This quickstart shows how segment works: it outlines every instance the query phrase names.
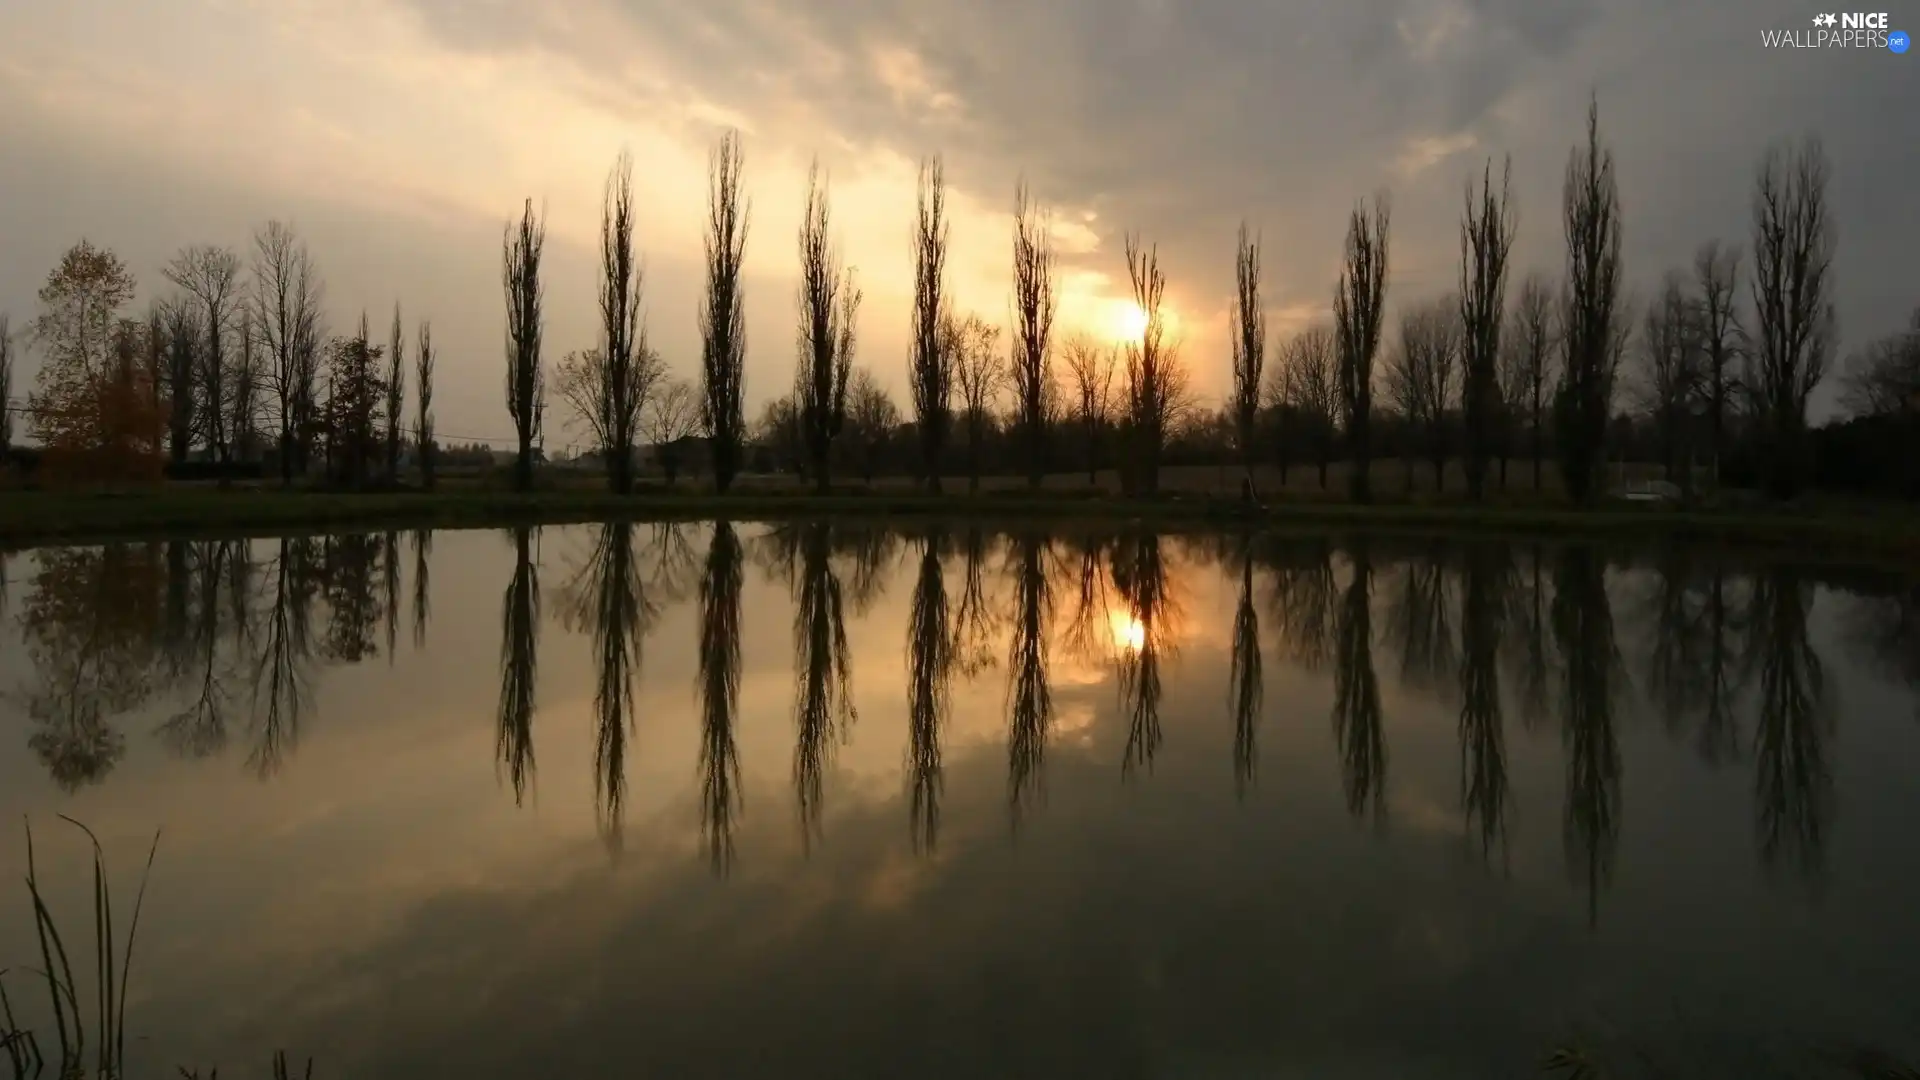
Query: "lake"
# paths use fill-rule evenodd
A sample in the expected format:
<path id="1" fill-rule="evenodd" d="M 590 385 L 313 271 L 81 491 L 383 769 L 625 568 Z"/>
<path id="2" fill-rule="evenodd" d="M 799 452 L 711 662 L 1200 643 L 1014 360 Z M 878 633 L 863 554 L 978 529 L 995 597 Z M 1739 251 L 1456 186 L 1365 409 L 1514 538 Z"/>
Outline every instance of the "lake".
<path id="1" fill-rule="evenodd" d="M 1558 1046 L 1679 1063 L 1669 1075 L 1759 1075 L 1759 1067 L 1866 1048 L 1920 1061 L 1920 842 L 1920 588 L 1896 578 L 1703 549 L 1293 534 L 1160 533 L 1149 529 L 839 522 L 571 527 L 140 542 L 19 552 L 7 557 L 0 716 L 0 962 L 16 1009 L 45 1019 L 20 820 L 31 819 L 38 874 L 80 968 L 92 969 L 90 848 L 62 814 L 90 825 L 106 848 L 122 933 L 154 831 L 161 833 L 128 986 L 128 1057 L 154 1077 L 184 1065 L 261 1076 L 274 1048 L 316 1058 L 317 1077 L 734 1076 L 1476 1077 L 1531 1075 Z"/>

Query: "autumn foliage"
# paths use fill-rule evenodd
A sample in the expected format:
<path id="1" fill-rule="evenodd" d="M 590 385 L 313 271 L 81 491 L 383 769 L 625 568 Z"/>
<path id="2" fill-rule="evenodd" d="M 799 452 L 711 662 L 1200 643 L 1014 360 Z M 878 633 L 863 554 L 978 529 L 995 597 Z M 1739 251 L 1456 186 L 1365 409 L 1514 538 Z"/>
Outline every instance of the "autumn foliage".
<path id="1" fill-rule="evenodd" d="M 30 423 L 45 447 L 41 470 L 49 482 L 70 485 L 158 484 L 162 474 L 161 440 L 164 414 L 155 377 L 153 343 L 144 325 L 119 317 L 119 312 L 132 298 L 135 281 L 118 257 L 83 240 L 67 252 L 39 294 L 42 309 L 31 330 L 45 358 L 27 407 Z"/>

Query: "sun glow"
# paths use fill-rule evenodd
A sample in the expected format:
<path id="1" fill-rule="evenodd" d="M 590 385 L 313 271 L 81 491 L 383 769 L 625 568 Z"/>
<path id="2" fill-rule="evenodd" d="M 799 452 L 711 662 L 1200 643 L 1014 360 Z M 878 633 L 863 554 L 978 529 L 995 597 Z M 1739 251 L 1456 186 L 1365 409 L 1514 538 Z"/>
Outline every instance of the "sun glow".
<path id="1" fill-rule="evenodd" d="M 1144 625 L 1128 611 L 1117 610 L 1110 613 L 1110 623 L 1116 647 L 1126 651 L 1138 652 L 1143 649 L 1146 642 L 1146 633 Z"/>
<path id="2" fill-rule="evenodd" d="M 1115 339 L 1121 341 L 1139 341 L 1146 331 L 1149 320 L 1146 311 L 1139 305 L 1130 301 L 1117 301 L 1114 305 L 1110 320 Z"/>

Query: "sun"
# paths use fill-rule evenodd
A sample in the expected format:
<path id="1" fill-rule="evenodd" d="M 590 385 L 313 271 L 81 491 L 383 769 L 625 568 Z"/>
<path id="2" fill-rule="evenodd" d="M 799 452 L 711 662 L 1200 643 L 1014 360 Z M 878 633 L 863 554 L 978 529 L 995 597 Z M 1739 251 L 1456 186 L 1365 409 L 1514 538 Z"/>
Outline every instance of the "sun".
<path id="1" fill-rule="evenodd" d="M 1114 305 L 1113 312 L 1110 318 L 1116 340 L 1127 341 L 1140 341 L 1148 327 L 1149 319 L 1147 312 L 1139 305 L 1130 301 L 1117 301 Z"/>
<path id="2" fill-rule="evenodd" d="M 1116 647 L 1126 651 L 1137 652 L 1143 649 L 1146 642 L 1146 633 L 1144 625 L 1128 611 L 1117 610 L 1110 613 L 1110 624 Z"/>

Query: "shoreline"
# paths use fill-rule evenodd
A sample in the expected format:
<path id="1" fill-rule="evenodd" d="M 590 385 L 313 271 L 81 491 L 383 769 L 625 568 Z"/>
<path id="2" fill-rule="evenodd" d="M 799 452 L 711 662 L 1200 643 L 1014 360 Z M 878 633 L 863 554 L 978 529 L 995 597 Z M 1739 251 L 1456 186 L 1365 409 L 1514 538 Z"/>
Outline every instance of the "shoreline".
<path id="1" fill-rule="evenodd" d="M 465 528 L 573 524 L 613 518 L 672 520 L 727 518 L 737 520 L 776 519 L 798 516 L 948 518 L 1005 522 L 1049 517 L 1061 521 L 1140 521 L 1172 526 L 1271 530 L 1330 529 L 1612 540 L 1707 542 L 1747 548 L 1784 548 L 1815 556 L 1842 556 L 1920 564 L 1920 513 L 1892 505 L 1878 513 L 1797 509 L 1719 510 L 1623 505 L 1584 508 L 1460 502 L 1355 504 L 1343 501 L 1289 500 L 1248 507 L 1235 498 L 1171 494 L 1148 497 L 1090 497 L 1082 494 L 873 492 L 645 491 L 623 497 L 600 491 L 519 493 L 468 489 L 359 493 L 264 490 L 172 490 L 127 493 L 0 493 L 0 543 L 12 548 L 120 539 L 155 534 L 235 535 L 342 528 Z"/>

